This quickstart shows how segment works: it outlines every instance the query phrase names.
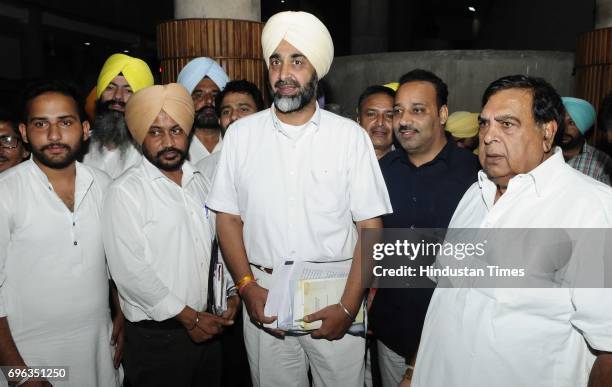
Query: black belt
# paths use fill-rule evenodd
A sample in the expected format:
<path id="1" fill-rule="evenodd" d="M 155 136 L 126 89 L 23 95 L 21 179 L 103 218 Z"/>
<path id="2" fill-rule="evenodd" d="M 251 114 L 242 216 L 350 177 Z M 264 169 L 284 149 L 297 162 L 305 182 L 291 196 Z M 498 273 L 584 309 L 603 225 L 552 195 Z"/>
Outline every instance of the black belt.
<path id="1" fill-rule="evenodd" d="M 184 327 L 178 320 L 174 319 L 168 319 L 163 321 L 145 320 L 140 321 L 136 322 L 131 322 L 126 320 L 127 323 L 140 328 L 162 330 L 169 330 L 184 329 Z"/>

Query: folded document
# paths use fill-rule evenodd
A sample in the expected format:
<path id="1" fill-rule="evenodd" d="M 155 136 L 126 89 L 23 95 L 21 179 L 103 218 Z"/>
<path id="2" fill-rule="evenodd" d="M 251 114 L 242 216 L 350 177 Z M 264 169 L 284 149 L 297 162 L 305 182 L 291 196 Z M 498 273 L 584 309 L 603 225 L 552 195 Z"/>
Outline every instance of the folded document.
<path id="1" fill-rule="evenodd" d="M 318 311 L 329 305 L 337 304 L 340 300 L 344 290 L 350 268 L 351 260 L 345 260 L 336 262 L 287 261 L 279 267 L 274 269 L 272 276 L 272 286 L 270 287 L 264 312 L 266 316 L 277 316 L 277 320 L 271 324 L 265 325 L 270 328 L 275 328 L 291 331 L 308 331 L 318 329 L 323 322 L 317 321 L 309 323 L 303 321 L 303 317 Z M 364 330 L 364 317 L 363 308 L 361 308 L 351 331 L 359 332 Z"/>

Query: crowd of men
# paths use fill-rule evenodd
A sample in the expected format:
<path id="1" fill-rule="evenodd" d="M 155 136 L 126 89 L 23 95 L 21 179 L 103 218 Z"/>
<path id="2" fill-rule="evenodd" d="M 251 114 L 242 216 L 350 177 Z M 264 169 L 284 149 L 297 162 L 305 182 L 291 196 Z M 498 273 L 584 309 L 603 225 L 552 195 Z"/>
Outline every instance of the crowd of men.
<path id="1" fill-rule="evenodd" d="M 360 250 L 361 230 L 389 228 L 612 228 L 612 159 L 585 141 L 598 119 L 590 102 L 560 95 L 543 79 L 522 75 L 504 76 L 485 89 L 480 112 L 449 111 L 447 84 L 427 69 L 410 69 L 393 84 L 368 86 L 358 99 L 355 121 L 332 113 L 317 103 L 317 85 L 333 64 L 334 48 L 328 29 L 315 16 L 304 12 L 283 12 L 270 17 L 260 37 L 268 73 L 271 106 L 266 108 L 261 90 L 247 80 L 230 80 L 220 64 L 207 57 L 195 58 L 182 69 L 175 83 L 157 86 L 146 62 L 123 54 L 111 55 L 103 66 L 91 95 L 94 108 L 89 117 L 74 85 L 56 80 L 35 82 L 26 88 L 18 118 L 4 111 L 0 115 L 0 365 L 7 384 L 13 386 L 369 386 L 463 387 L 578 386 L 612 386 L 612 292 L 596 283 L 590 289 L 493 289 L 432 287 L 391 289 L 363 282 L 369 257 Z M 276 317 L 264 313 L 274 274 L 286 261 L 311 261 L 326 265 L 346 265 L 348 273 L 340 300 L 302 318 L 306 323 L 320 321 L 320 328 L 304 333 L 273 328 Z M 612 138 L 612 97 L 603 102 L 598 125 Z M 365 302 L 369 317 L 368 334 L 348 332 Z M 40 369 L 69 366 L 69 376 L 63 380 L 40 374 Z M 225 307 L 218 310 L 218 298 L 226 298 Z M 219 275 L 229 280 L 216 287 Z"/>

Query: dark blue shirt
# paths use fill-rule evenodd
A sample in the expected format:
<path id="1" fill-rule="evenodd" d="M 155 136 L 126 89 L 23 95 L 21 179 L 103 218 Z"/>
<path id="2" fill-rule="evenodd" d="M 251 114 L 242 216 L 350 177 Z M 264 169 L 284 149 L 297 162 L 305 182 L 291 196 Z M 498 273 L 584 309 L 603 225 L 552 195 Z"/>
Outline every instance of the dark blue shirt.
<path id="1" fill-rule="evenodd" d="M 477 173 L 480 168 L 477 157 L 469 151 L 458 147 L 451 137 L 447 135 L 447 143 L 435 158 L 429 162 L 417 167 L 410 161 L 404 148 L 397 149 L 378 160 L 385 180 L 394 213 L 382 216 L 384 228 L 446 228 L 460 200 L 469 187 L 477 180 Z M 371 321 L 375 336 L 395 352 L 410 359 L 417 351 L 424 320 L 433 289 L 422 288 L 396 289 L 381 288 L 377 291 L 370 314 Z"/>

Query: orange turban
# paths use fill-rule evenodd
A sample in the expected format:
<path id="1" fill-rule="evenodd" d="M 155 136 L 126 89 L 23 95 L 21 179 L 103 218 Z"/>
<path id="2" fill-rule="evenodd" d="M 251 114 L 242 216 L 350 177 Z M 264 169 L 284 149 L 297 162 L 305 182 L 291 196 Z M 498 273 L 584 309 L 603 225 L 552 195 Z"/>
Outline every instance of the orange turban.
<path id="1" fill-rule="evenodd" d="M 137 143 L 142 144 L 147 133 L 150 127 L 162 110 L 176 121 L 181 128 L 188 134 L 191 132 L 194 116 L 194 105 L 191 97 L 183 86 L 176 83 L 171 84 L 150 86 L 140 90 L 131 96 L 126 106 L 125 117 L 128 128 L 133 137 Z"/>

